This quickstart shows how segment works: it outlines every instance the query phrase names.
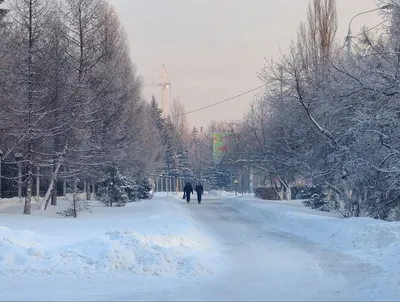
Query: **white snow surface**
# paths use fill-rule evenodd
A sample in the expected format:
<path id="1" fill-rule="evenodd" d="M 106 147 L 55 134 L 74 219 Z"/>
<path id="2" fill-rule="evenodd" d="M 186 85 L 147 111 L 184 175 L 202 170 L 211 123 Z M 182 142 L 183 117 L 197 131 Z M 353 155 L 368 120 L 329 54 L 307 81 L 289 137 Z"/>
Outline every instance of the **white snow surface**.
<path id="1" fill-rule="evenodd" d="M 209 193 L 212 198 L 219 199 L 235 198 L 241 196 L 240 194 L 236 194 L 235 192 L 219 191 L 213 190 Z"/>
<path id="2" fill-rule="evenodd" d="M 349 218 L 347 219 L 340 217 L 338 213 L 321 212 L 306 208 L 299 200 L 287 201 L 268 201 L 246 197 L 245 200 L 238 200 L 234 203 L 238 210 L 249 215 L 256 220 L 272 229 L 282 232 L 293 234 L 304 238 L 330 249 L 347 253 L 368 261 L 384 266 L 387 270 L 400 276 L 396 271 L 400 271 L 400 222 L 388 222 L 367 218 Z"/>
<path id="3" fill-rule="evenodd" d="M 12 206 L 14 206 L 18 205 L 22 203 L 18 198 L 3 198 L 5 199 L 0 199 L 0 210 L 2 210 L 8 208 Z"/>
<path id="4" fill-rule="evenodd" d="M 202 205 L 198 205 L 194 194 L 189 206 L 182 198 L 181 193 L 173 194 L 156 193 L 153 199 L 130 204 L 123 208 L 107 208 L 91 200 L 91 212 L 82 213 L 77 219 L 59 217 L 56 212 L 62 210 L 66 201 L 60 200 L 60 205 L 45 212 L 38 211 L 34 205 L 31 217 L 22 215 L 22 205 L 18 203 L 4 207 L 0 214 L 0 300 L 29 300 L 33 301 L 58 300 L 187 300 L 343 300 L 397 300 L 400 296 L 400 223 L 387 222 L 366 218 L 341 219 L 335 213 L 324 213 L 305 208 L 300 201 L 283 202 L 259 200 L 249 195 L 237 196 L 233 193 L 212 191 L 205 195 Z"/>
<path id="5" fill-rule="evenodd" d="M 215 266 L 213 257 L 217 257 L 211 238 L 203 235 L 194 224 L 176 205 L 172 205 L 160 199 L 157 203 L 132 203 L 123 208 L 106 208 L 95 202 L 92 206 L 92 213 L 84 213 L 77 219 L 57 217 L 55 208 L 49 210 L 45 217 L 33 207 L 34 212 L 31 217 L 13 214 L 22 207 L 8 208 L 10 213 L 0 215 L 0 276 L 7 277 L 11 275 L 17 278 L 32 276 L 36 278 L 43 276 L 66 276 L 70 278 L 83 277 L 92 278 L 99 275 L 125 274 L 159 276 L 164 275 L 204 275 L 211 274 Z"/>

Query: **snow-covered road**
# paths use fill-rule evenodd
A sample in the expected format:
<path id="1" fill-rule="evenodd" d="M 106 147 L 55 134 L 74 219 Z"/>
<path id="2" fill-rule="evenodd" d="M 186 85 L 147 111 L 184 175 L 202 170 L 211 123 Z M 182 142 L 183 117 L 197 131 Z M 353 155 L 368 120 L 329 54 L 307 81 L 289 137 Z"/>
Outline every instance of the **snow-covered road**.
<path id="1" fill-rule="evenodd" d="M 193 204 L 187 205 L 187 209 L 195 220 L 206 228 L 220 243 L 224 253 L 229 256 L 228 270 L 223 277 L 214 280 L 213 285 L 208 285 L 208 298 L 216 299 L 265 300 L 347 300 L 351 299 L 358 300 L 370 299 L 376 292 L 376 276 L 380 274 L 380 268 L 339 252 L 326 249 L 303 238 L 268 228 L 268 220 L 263 225 L 251 216 L 239 211 L 236 202 L 210 200 L 206 199 L 202 205 Z"/>
<path id="2" fill-rule="evenodd" d="M 217 300 L 343 300 L 394 300 L 400 296 L 400 286 L 399 261 L 396 253 L 400 252 L 398 233 L 400 225 L 396 223 L 388 224 L 371 220 L 343 220 L 325 216 L 299 206 L 271 203 L 251 198 L 237 198 L 225 199 L 209 195 L 200 206 L 194 201 L 188 205 L 182 199 L 159 197 L 117 209 L 93 206 L 93 213 L 87 213 L 77 220 L 57 218 L 48 213 L 47 217 L 37 211 L 30 217 L 18 215 L 21 206 L 12 207 L 0 214 L 0 300 L 97 300 L 101 301 L 120 300 L 178 300 L 182 301 Z M 386 255 L 393 270 L 389 273 L 384 261 L 378 255 Z M 353 250 L 347 246 L 359 248 Z M 27 290 L 21 291 L 22 285 Z M 363 230 L 368 232 L 366 237 Z"/>
<path id="3" fill-rule="evenodd" d="M 385 297 L 396 297 L 396 292 L 387 293 L 387 286 L 381 278 L 383 273 L 382 268 L 347 254 L 325 248 L 304 238 L 268 227 L 268 221 L 261 223 L 255 218 L 246 202 L 230 200 L 219 200 L 206 197 L 203 203 L 199 205 L 194 201 L 188 205 L 182 201 L 177 202 L 196 222 L 198 228 L 210 235 L 218 242 L 221 254 L 225 255 L 223 267 L 219 274 L 205 278 L 189 278 L 174 285 L 170 284 L 168 288 L 159 289 L 154 287 L 151 294 L 145 291 L 140 294 L 141 298 L 160 300 L 164 299 L 177 300 L 257 300 L 261 301 L 272 300 L 333 300 L 337 301 L 362 300 L 385 300 Z M 122 295 L 121 299 L 133 299 L 139 295 L 136 291 L 133 295 Z"/>

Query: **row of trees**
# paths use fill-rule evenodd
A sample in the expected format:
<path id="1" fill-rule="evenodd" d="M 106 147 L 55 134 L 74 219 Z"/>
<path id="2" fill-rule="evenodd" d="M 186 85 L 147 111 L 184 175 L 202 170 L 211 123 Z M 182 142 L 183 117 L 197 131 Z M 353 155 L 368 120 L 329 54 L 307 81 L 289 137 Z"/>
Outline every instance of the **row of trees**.
<path id="1" fill-rule="evenodd" d="M 14 0 L 4 2 L 6 9 L 0 12 L 0 147 L 7 162 L 15 162 L 15 154 L 20 154 L 19 162 L 22 166 L 22 176 L 26 194 L 24 214 L 30 214 L 31 210 L 33 183 L 37 175 L 50 177 L 49 186 L 40 207 L 45 210 L 50 201 L 55 204 L 56 189 L 57 179 L 70 179 L 76 194 L 78 180 L 84 180 L 88 183 L 100 182 L 106 178 L 106 171 L 113 167 L 132 179 L 140 179 L 156 171 L 163 162 L 164 151 L 166 144 L 163 138 L 169 122 L 162 120 L 157 103 L 145 101 L 141 95 L 142 80 L 137 74 L 136 69 L 129 55 L 128 43 L 123 29 L 113 8 L 104 0 L 65 0 L 59 1 L 37 0 Z"/>
<path id="2" fill-rule="evenodd" d="M 307 22 L 301 24 L 295 41 L 291 45 L 290 49 L 277 60 L 271 62 L 264 67 L 258 76 L 267 85 L 264 94 L 252 104 L 242 123 L 236 127 L 240 142 L 238 148 L 230 155 L 234 161 L 243 158 L 249 159 L 253 165 L 273 178 L 278 178 L 286 192 L 286 197 L 290 198 L 290 184 L 298 175 L 311 180 L 313 184 L 320 185 L 330 192 L 337 209 L 346 217 L 366 215 L 381 219 L 400 219 L 400 131 L 399 124 L 400 26 L 400 0 L 390 0 L 393 9 L 383 15 L 387 23 L 376 38 L 366 29 L 358 36 L 353 53 L 348 57 L 334 41 L 337 28 L 337 15 L 334 0 L 312 0 L 307 13 Z"/>
<path id="3" fill-rule="evenodd" d="M 163 121 L 158 122 L 161 135 L 163 139 L 163 144 L 165 150 L 163 168 L 160 173 L 182 177 L 192 181 L 203 179 L 209 180 L 213 189 L 223 188 L 227 188 L 230 184 L 231 171 L 223 168 L 219 168 L 214 162 L 213 157 L 213 148 L 212 141 L 214 132 L 225 132 L 230 128 L 229 123 L 219 122 L 211 122 L 205 130 L 202 126 L 199 130 L 195 127 L 189 129 L 185 107 L 179 98 L 175 98 L 172 103 L 171 110 L 171 117 Z M 152 106 L 155 107 L 157 102 L 153 96 Z"/>
<path id="4" fill-rule="evenodd" d="M 367 215 L 388 220 L 400 214 L 400 191 L 398 183 L 400 164 L 398 88 L 400 36 L 400 0 L 391 0 L 393 9 L 383 16 L 388 21 L 380 36 L 374 38 L 367 29 L 357 39 L 356 48 L 349 58 L 335 42 L 337 23 L 335 0 L 312 0 L 307 13 L 307 22 L 300 25 L 297 38 L 286 53 L 263 68 L 259 75 L 266 84 L 264 95 L 254 102 L 242 122 L 234 124 L 211 124 L 206 130 L 188 129 L 184 107 L 178 98 L 173 101 L 171 118 L 163 119 L 155 97 L 148 103 L 141 96 L 141 81 L 131 60 L 125 34 L 113 9 L 105 0 L 14 0 L 0 14 L 0 149 L 5 152 L 3 158 L 14 161 L 14 154 L 20 154 L 26 191 L 25 214 L 30 214 L 34 177 L 39 173 L 47 173 L 51 180 L 40 208 L 45 208 L 54 194 L 58 178 L 69 178 L 76 193 L 79 179 L 100 183 L 107 178 L 106 171 L 114 168 L 125 177 L 138 180 L 153 173 L 161 173 L 193 179 L 204 178 L 210 180 L 214 189 L 229 186 L 231 171 L 219 168 L 212 162 L 212 132 L 234 131 L 240 142 L 230 154 L 229 162 L 239 162 L 245 160 L 274 179 L 278 179 L 287 198 L 291 198 L 291 183 L 298 175 L 309 180 L 331 192 L 330 197 L 345 217 Z"/>
<path id="5" fill-rule="evenodd" d="M 214 187 L 223 187 L 230 183 L 227 171 L 218 171 L 212 161 L 212 132 L 222 130 L 223 126 L 213 123 L 206 132 L 195 130 L 190 131 L 182 102 L 177 97 L 173 101 L 170 118 L 162 118 L 162 113 L 154 96 L 150 102 L 141 97 L 142 79 L 137 75 L 135 66 L 130 58 L 128 44 L 124 31 L 113 8 L 104 0 L 9 0 L 0 13 L 0 149 L 4 154 L 3 171 L 7 164 L 14 167 L 16 163 L 22 167 L 22 185 L 26 196 L 24 214 L 30 214 L 35 180 L 39 177 L 48 185 L 43 199 L 40 204 L 41 210 L 57 203 L 57 191 L 61 180 L 66 180 L 74 193 L 74 206 L 79 199 L 77 193 L 83 182 L 89 185 L 84 188 L 90 190 L 89 184 L 97 184 L 101 191 L 107 191 L 104 181 L 113 177 L 113 173 L 119 175 L 134 186 L 145 177 L 161 173 L 193 180 L 200 178 L 210 179 Z M 10 180 L 15 186 L 20 179 L 14 172 L 1 175 L 4 180 Z"/>

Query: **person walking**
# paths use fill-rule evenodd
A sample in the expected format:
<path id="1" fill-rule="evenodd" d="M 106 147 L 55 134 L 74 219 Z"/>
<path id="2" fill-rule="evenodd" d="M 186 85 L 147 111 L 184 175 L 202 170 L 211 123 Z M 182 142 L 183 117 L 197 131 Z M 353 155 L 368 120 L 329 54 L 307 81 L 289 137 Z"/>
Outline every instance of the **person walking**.
<path id="1" fill-rule="evenodd" d="M 193 194 L 193 188 L 190 182 L 187 182 L 184 188 L 184 191 L 186 198 L 188 204 L 190 201 L 190 194 Z"/>
<path id="2" fill-rule="evenodd" d="M 199 181 L 195 189 L 197 193 L 197 199 L 199 204 L 201 203 L 202 197 L 202 196 L 204 192 L 203 186 L 201 185 L 200 181 Z"/>

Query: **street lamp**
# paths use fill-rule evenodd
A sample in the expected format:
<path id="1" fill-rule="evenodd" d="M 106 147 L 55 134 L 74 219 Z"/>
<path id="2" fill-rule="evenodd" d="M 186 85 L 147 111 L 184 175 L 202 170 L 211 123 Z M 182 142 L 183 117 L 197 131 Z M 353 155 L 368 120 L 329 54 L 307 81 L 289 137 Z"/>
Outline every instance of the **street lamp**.
<path id="1" fill-rule="evenodd" d="M 375 9 L 363 12 L 355 15 L 350 21 L 348 29 L 348 33 L 346 38 L 347 42 L 347 56 L 349 60 L 349 57 L 350 59 L 352 38 L 351 33 L 351 24 L 354 19 L 358 16 L 372 12 L 382 10 L 387 10 L 394 9 L 396 6 L 392 4 L 388 4 L 381 7 L 379 7 Z"/>

